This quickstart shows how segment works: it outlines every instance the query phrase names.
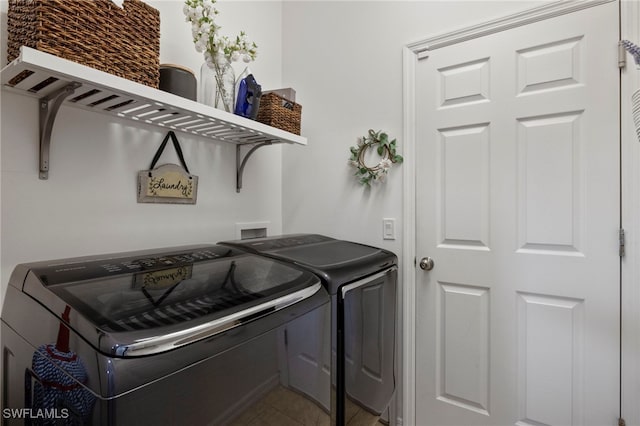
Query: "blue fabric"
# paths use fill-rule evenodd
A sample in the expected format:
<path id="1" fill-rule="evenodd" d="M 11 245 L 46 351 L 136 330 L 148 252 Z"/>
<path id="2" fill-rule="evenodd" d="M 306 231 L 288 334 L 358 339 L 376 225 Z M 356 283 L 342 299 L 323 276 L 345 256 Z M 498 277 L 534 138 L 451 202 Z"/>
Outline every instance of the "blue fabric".
<path id="1" fill-rule="evenodd" d="M 88 424 L 95 401 L 95 396 L 83 386 L 88 380 L 85 368 L 80 358 L 73 352 L 61 352 L 53 345 L 42 345 L 34 354 L 32 360 L 32 370 L 38 377 L 34 385 L 33 396 L 33 409 L 43 409 L 47 410 L 67 408 L 69 416 L 65 418 L 49 419 L 37 419 L 34 424 L 50 425 L 57 424 L 71 425 Z"/>

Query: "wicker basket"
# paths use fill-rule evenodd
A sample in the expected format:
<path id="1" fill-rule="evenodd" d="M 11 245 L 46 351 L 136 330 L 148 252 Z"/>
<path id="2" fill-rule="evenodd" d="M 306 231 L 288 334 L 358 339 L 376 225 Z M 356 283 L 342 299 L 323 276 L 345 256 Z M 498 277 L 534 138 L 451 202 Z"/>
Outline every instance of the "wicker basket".
<path id="1" fill-rule="evenodd" d="M 159 47 L 160 17 L 158 11 L 139 0 L 124 0 L 124 8 L 120 8 L 110 0 L 73 1 L 65 0 L 9 0 L 8 17 L 8 61 L 18 57 L 20 46 L 26 46 L 134 81 L 157 88 L 159 83 Z"/>
<path id="2" fill-rule="evenodd" d="M 288 100 L 272 92 L 261 95 L 257 118 L 258 121 L 267 125 L 284 130 L 300 136 L 301 118 L 301 114 L 302 106 L 294 102 Z"/>

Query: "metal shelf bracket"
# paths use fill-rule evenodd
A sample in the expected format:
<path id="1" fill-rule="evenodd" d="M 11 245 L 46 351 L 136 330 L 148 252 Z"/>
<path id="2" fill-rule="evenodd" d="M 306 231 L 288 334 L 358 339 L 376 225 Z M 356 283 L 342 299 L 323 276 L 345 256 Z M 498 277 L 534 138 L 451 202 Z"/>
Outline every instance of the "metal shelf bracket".
<path id="1" fill-rule="evenodd" d="M 271 145 L 272 141 L 262 142 L 263 143 L 254 144 L 251 149 L 250 149 L 241 160 L 241 145 L 236 145 L 236 164 L 237 176 L 236 192 L 239 193 L 242 187 L 242 178 L 244 169 L 247 161 L 252 154 L 259 148 L 264 146 Z"/>
<path id="2" fill-rule="evenodd" d="M 48 179 L 49 165 L 49 159 L 51 140 L 52 129 L 59 109 L 65 99 L 74 93 L 77 88 L 82 84 L 75 82 L 71 82 L 39 100 L 39 126 L 40 148 L 40 170 L 39 177 L 42 181 Z"/>

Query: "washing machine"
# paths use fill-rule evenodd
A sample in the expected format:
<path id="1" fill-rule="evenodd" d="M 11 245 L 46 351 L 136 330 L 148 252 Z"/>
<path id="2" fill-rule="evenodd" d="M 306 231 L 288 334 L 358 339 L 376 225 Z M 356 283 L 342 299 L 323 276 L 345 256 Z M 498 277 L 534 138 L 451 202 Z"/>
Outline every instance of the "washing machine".
<path id="1" fill-rule="evenodd" d="M 4 303 L 2 316 L 3 424 L 74 425 L 165 425 L 246 424 L 262 419 L 281 424 L 282 415 L 296 420 L 313 417 L 314 424 L 329 416 L 329 409 L 322 404 L 330 398 L 330 385 L 321 388 L 317 383 L 309 394 L 292 389 L 289 383 L 307 372 L 288 368 L 285 331 L 288 323 L 309 315 L 313 318 L 327 316 L 330 311 L 330 298 L 316 274 L 292 264 L 220 245 L 197 245 L 19 264 L 11 276 Z M 321 329 L 323 322 L 307 321 L 305 344 L 320 346 L 327 331 Z M 297 344 L 292 335 L 288 344 Z"/>
<path id="2" fill-rule="evenodd" d="M 221 244 L 285 262 L 293 266 L 304 268 L 319 277 L 331 298 L 331 313 L 324 330 L 330 329 L 331 336 L 323 340 L 325 344 L 324 348 L 301 347 L 294 350 L 302 364 L 306 359 L 309 364 L 307 370 L 311 370 L 313 365 L 324 365 L 326 373 L 324 377 L 320 374 L 314 375 L 313 380 L 330 381 L 335 397 L 331 402 L 332 423 L 342 426 L 357 416 L 364 419 L 378 417 L 387 409 L 393 397 L 396 385 L 395 352 L 397 273 L 397 256 L 388 250 L 316 234 L 297 234 L 271 237 L 221 242 Z M 291 334 L 304 333 L 308 326 L 303 321 L 290 323 Z M 305 384 L 299 384 L 298 388 L 304 388 Z M 327 378 L 330 371 L 332 376 Z"/>

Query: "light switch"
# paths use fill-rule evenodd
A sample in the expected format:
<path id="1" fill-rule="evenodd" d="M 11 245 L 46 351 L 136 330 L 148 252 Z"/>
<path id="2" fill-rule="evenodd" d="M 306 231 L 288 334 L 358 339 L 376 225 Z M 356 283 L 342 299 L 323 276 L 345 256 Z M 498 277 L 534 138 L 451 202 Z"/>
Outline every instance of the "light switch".
<path id="1" fill-rule="evenodd" d="M 384 218 L 383 221 L 383 239 L 388 240 L 395 240 L 396 236 L 395 235 L 395 218 Z"/>

